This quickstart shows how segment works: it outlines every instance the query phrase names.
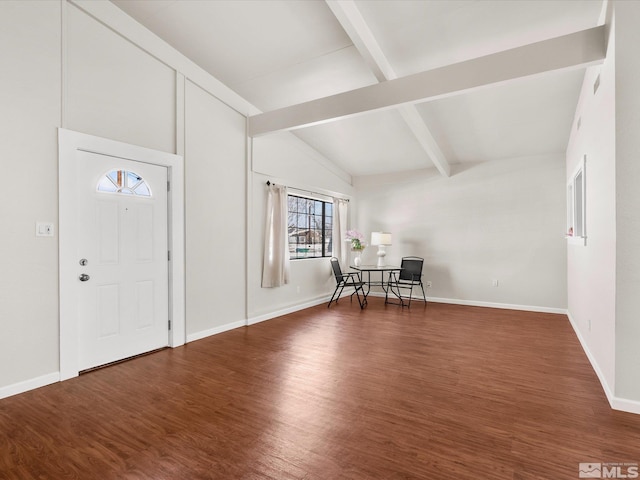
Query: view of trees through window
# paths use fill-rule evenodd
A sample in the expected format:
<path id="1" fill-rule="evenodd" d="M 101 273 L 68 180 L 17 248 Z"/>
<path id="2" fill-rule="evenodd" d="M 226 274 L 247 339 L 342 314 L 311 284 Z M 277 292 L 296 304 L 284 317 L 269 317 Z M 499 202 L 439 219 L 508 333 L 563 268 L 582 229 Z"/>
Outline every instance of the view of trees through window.
<path id="1" fill-rule="evenodd" d="M 288 194 L 288 227 L 289 249 L 291 259 L 327 257 L 332 255 L 333 203 Z"/>

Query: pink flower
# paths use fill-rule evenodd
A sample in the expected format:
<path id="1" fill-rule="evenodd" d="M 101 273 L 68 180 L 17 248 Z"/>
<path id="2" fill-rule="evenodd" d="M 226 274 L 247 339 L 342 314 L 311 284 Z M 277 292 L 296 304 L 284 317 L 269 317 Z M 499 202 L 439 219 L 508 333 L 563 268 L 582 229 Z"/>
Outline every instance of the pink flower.
<path id="1" fill-rule="evenodd" d="M 360 231 L 354 230 L 348 230 L 345 235 L 346 240 L 357 240 L 360 242 L 364 241 L 364 235 L 359 232 Z"/>

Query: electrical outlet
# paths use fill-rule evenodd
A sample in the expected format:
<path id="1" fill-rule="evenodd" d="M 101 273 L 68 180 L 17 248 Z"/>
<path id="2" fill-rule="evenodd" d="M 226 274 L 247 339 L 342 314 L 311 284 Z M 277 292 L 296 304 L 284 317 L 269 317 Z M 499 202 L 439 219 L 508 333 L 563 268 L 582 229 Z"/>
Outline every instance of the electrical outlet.
<path id="1" fill-rule="evenodd" d="M 497 279 L 493 279 L 492 282 L 492 286 L 494 287 L 498 287 L 499 283 Z"/>
<path id="2" fill-rule="evenodd" d="M 588 331 L 591 331 L 591 318 L 588 318 Z"/>
<path id="3" fill-rule="evenodd" d="M 301 290 L 301 287 L 298 285 L 296 288 L 296 293 L 299 294 Z"/>
<path id="4" fill-rule="evenodd" d="M 430 281 L 426 281 L 426 286 L 427 288 L 431 288 L 432 286 L 432 282 Z"/>

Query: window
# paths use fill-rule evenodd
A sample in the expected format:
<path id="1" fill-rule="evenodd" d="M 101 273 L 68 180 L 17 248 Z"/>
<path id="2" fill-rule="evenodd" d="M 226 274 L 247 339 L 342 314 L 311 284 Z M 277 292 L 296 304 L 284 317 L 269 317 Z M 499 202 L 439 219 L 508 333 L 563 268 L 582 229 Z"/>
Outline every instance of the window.
<path id="1" fill-rule="evenodd" d="M 567 237 L 570 243 L 585 245 L 586 241 L 586 154 L 578 165 L 575 171 L 569 178 L 567 186 Z"/>
<path id="2" fill-rule="evenodd" d="M 288 232 L 290 259 L 328 257 L 332 255 L 333 204 L 329 202 L 295 195 L 288 195 Z"/>
<path id="3" fill-rule="evenodd" d="M 115 193 L 147 197 L 151 197 L 151 191 L 145 180 L 134 172 L 122 170 L 112 170 L 103 176 L 98 183 L 97 187 L 97 191 L 111 193 Z"/>

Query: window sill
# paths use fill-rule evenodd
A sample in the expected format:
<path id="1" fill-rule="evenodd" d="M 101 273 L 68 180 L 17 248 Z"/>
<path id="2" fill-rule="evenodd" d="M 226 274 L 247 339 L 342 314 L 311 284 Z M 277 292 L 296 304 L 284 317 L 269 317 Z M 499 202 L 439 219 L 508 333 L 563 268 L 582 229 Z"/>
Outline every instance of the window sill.
<path id="1" fill-rule="evenodd" d="M 327 260 L 331 258 L 331 256 L 327 256 L 323 257 L 306 257 L 290 258 L 291 263 L 292 262 L 295 262 L 301 260 Z"/>
<path id="2" fill-rule="evenodd" d="M 569 245 L 575 245 L 586 246 L 586 242 L 587 238 L 586 236 L 584 237 L 570 236 L 566 236 L 568 246 Z"/>

